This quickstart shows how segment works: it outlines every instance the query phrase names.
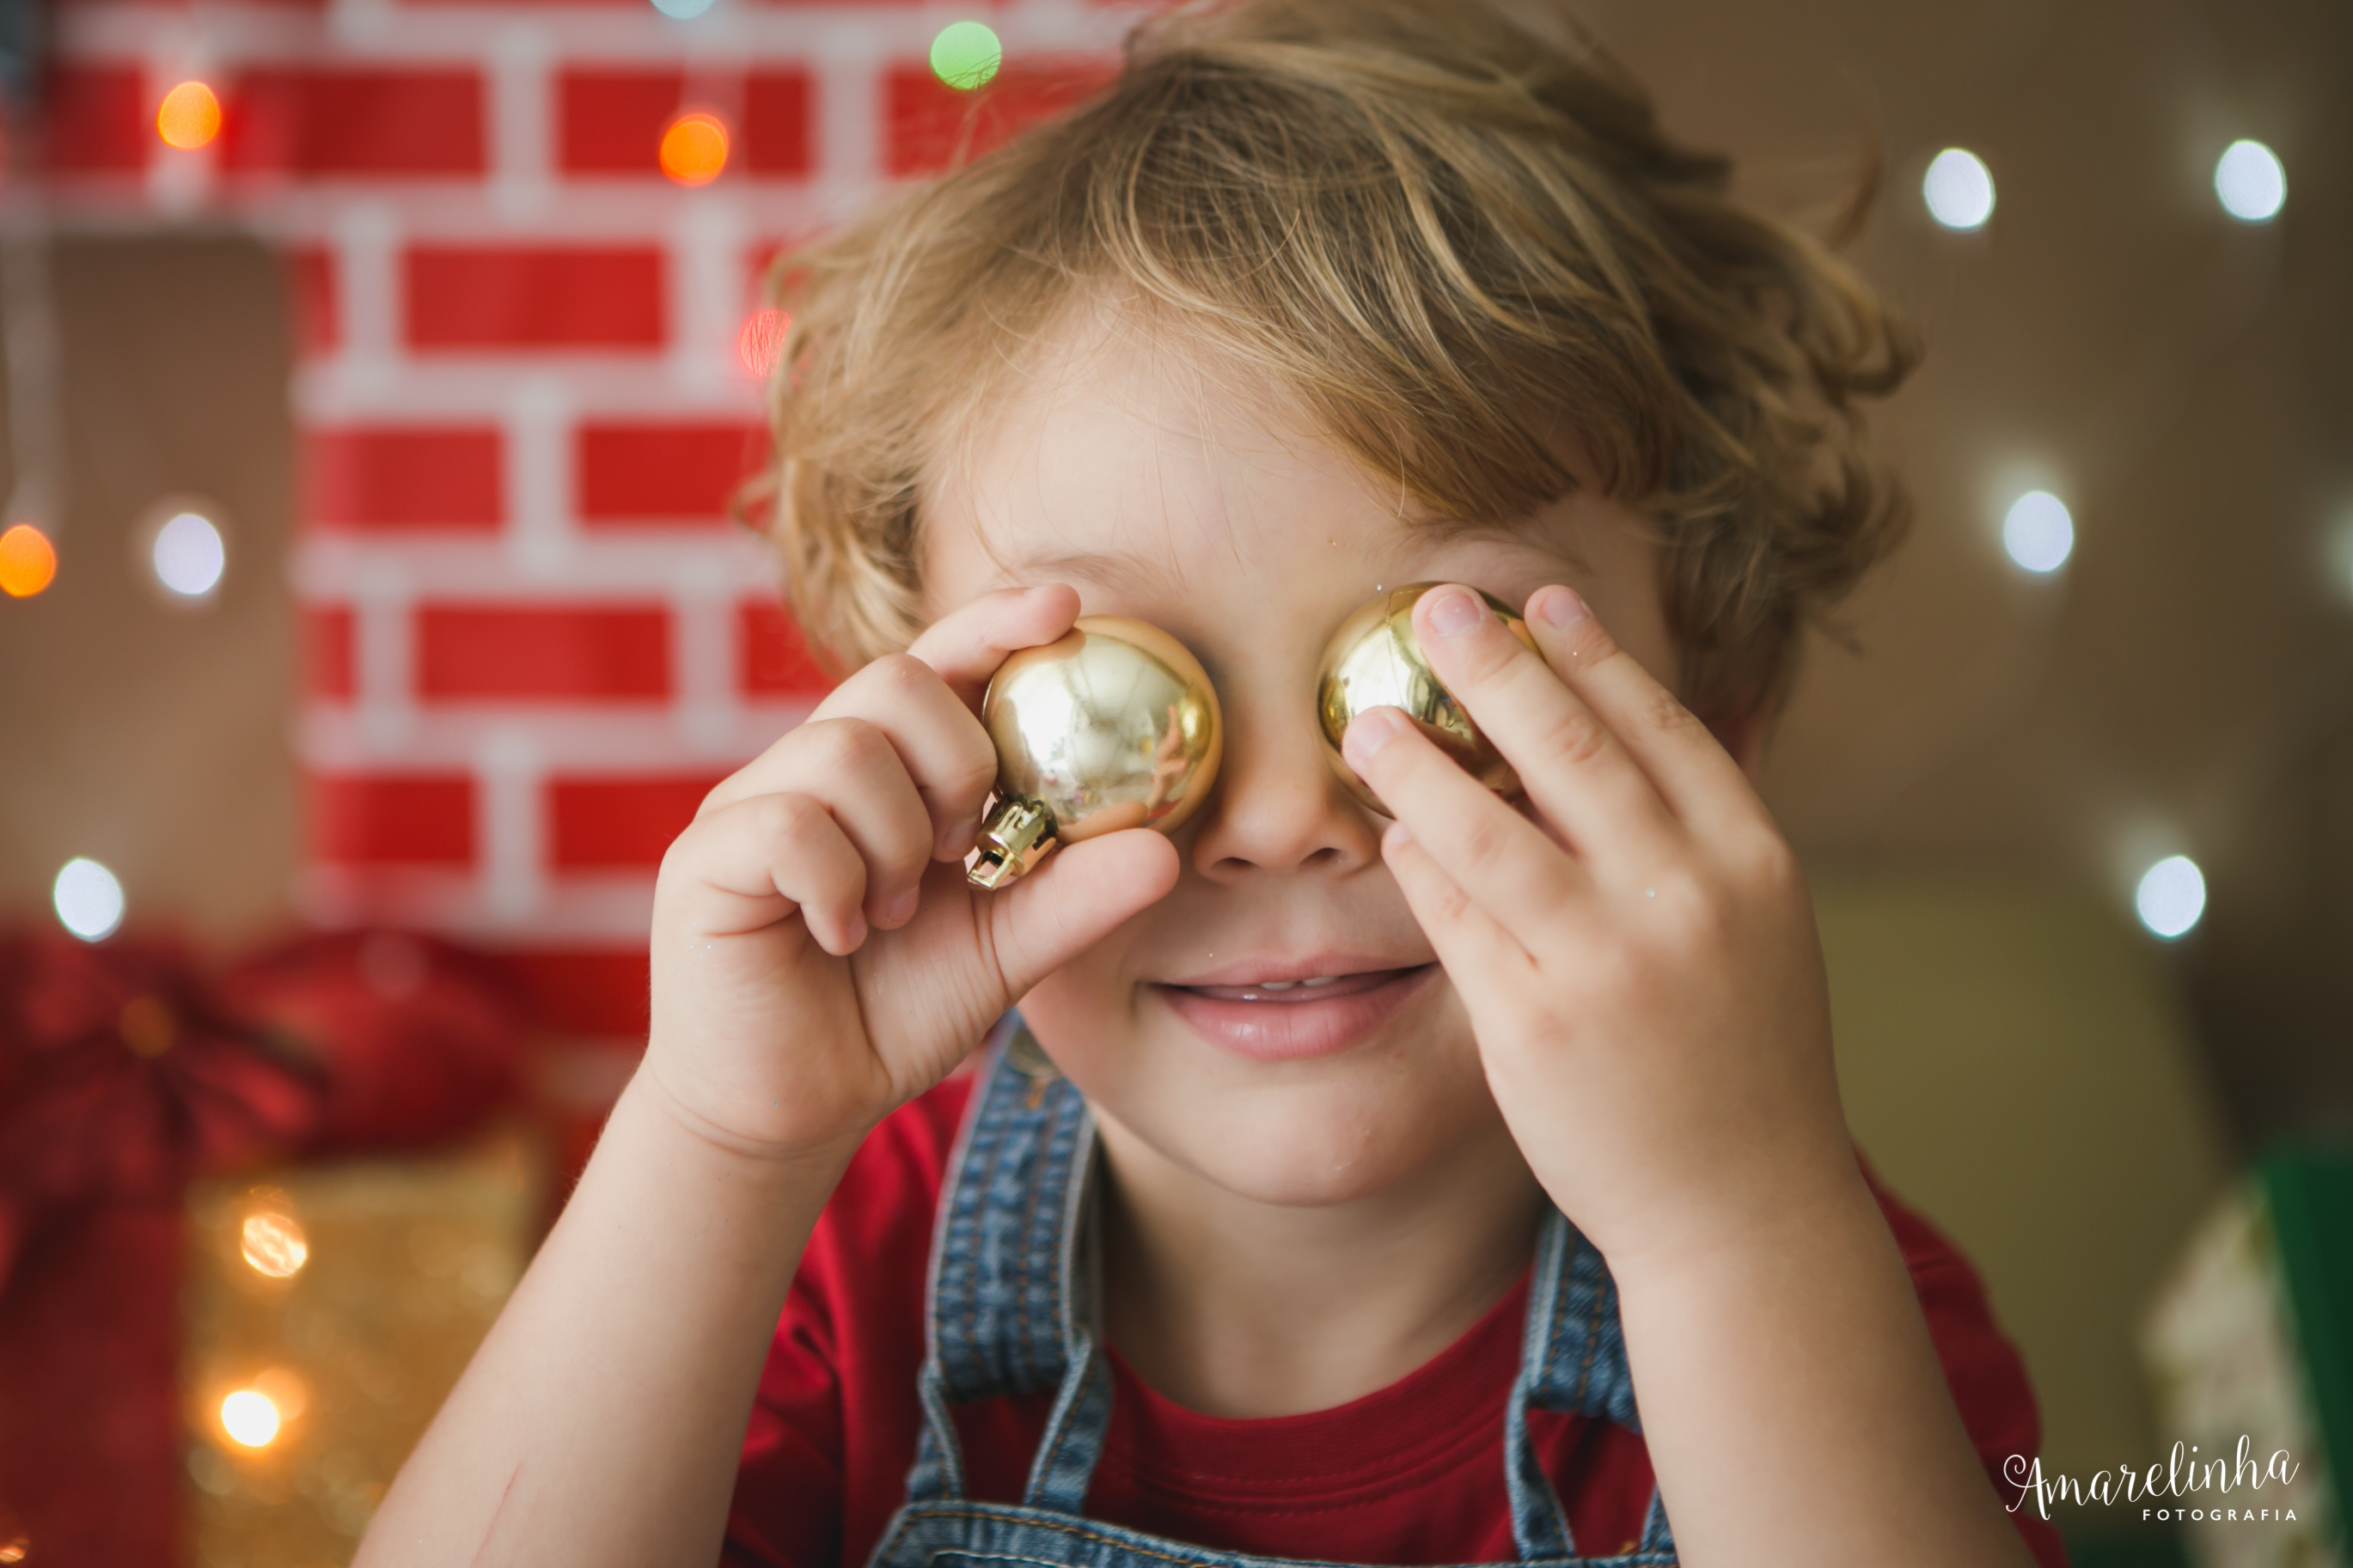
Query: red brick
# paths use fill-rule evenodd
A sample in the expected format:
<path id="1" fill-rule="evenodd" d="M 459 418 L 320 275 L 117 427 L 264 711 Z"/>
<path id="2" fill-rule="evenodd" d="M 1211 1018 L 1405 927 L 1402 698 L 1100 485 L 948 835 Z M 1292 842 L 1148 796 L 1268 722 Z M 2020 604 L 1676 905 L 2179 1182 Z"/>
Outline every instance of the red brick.
<path id="1" fill-rule="evenodd" d="M 754 70 L 745 80 L 741 141 L 744 167 L 754 176 L 803 177 L 814 168 L 812 122 L 814 89 L 809 73 L 797 69 Z"/>
<path id="2" fill-rule="evenodd" d="M 649 1023 L 649 977 L 648 954 L 641 949 L 607 952 L 567 950 L 501 950 L 496 960 L 513 975 L 531 1004 L 536 1021 L 544 1028 L 575 1035 L 643 1037 Z"/>
<path id="3" fill-rule="evenodd" d="M 719 774 L 683 777 L 554 780 L 548 787 L 549 855 L 554 865 L 568 868 L 657 867 L 671 841 L 691 822 L 704 796 L 720 782 Z"/>
<path id="4" fill-rule="evenodd" d="M 245 72 L 227 94 L 219 147 L 220 166 L 230 172 L 398 177 L 470 175 L 484 170 L 484 90 L 480 74 L 469 67 L 415 69 L 360 68 L 254 69 Z"/>
<path id="5" fill-rule="evenodd" d="M 309 782 L 311 858 L 339 864 L 470 864 L 475 856 L 474 782 L 465 774 L 444 775 L 314 775 Z"/>
<path id="6" fill-rule="evenodd" d="M 910 64 L 892 68 L 885 81 L 886 167 L 892 176 L 930 173 L 981 155 L 1023 127 L 1056 115 L 1109 83 L 1117 71 L 1114 62 L 1072 58 L 1008 63 L 986 87 L 970 92 L 950 89 L 926 65 Z"/>
<path id="7" fill-rule="evenodd" d="M 311 607 L 303 611 L 301 623 L 302 682 L 307 695 L 320 700 L 350 700 L 355 693 L 355 626 L 353 611 L 345 605 Z"/>
<path id="8" fill-rule="evenodd" d="M 714 521 L 728 516 L 727 502 L 738 483 L 758 466 L 764 438 L 761 427 L 730 423 L 655 425 L 584 424 L 577 431 L 578 507 L 583 521 L 592 526 L 619 521 Z"/>
<path id="9" fill-rule="evenodd" d="M 663 262 L 659 248 L 646 246 L 592 247 L 422 247 L 410 249 L 404 258 L 406 335 L 411 345 L 423 349 L 657 348 L 664 342 Z"/>
<path id="10" fill-rule="evenodd" d="M 661 177 L 658 153 L 662 134 L 681 106 L 685 75 L 679 69 L 637 71 L 575 68 L 562 71 L 557 79 L 558 166 L 571 174 L 626 174 Z"/>
<path id="11" fill-rule="evenodd" d="M 741 661 L 739 677 L 742 691 L 750 696 L 817 696 L 831 689 L 835 682 L 817 663 L 796 624 L 779 605 L 766 601 L 746 601 L 739 606 Z"/>
<path id="12" fill-rule="evenodd" d="M 494 531 L 502 520 L 501 435 L 495 427 L 353 427 L 311 430 L 305 443 L 303 521 L 314 526 L 371 529 L 419 527 Z"/>
<path id="13" fill-rule="evenodd" d="M 310 355 L 329 353 L 340 344 L 340 305 L 334 260 L 331 251 L 317 246 L 293 246 L 280 252 L 291 322 L 296 353 Z"/>
<path id="14" fill-rule="evenodd" d="M 417 687 L 422 697 L 444 700 L 599 700 L 661 699 L 670 691 L 668 611 L 641 605 L 583 606 L 438 605 L 421 607 L 417 616 Z"/>
<path id="15" fill-rule="evenodd" d="M 160 139 L 153 124 L 142 74 L 136 68 L 63 66 L 49 70 L 45 85 L 43 158 L 50 170 L 71 174 L 134 173 L 142 172 Z"/>

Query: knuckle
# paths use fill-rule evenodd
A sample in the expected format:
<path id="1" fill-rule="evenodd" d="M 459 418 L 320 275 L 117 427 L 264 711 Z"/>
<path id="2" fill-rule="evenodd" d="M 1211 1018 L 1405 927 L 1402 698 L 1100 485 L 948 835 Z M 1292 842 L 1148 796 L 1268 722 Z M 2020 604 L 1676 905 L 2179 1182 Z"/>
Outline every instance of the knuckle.
<path id="1" fill-rule="evenodd" d="M 1462 831 L 1461 852 L 1469 864 L 1479 866 L 1492 865 L 1502 859 L 1508 848 L 1508 838 L 1504 826 L 1493 813 L 1482 811 L 1474 814 Z"/>
<path id="2" fill-rule="evenodd" d="M 825 816 L 823 809 L 807 796 L 796 794 L 770 794 L 754 797 L 744 805 L 759 837 L 776 843 L 792 843 L 807 838 L 819 817 Z"/>
<path id="3" fill-rule="evenodd" d="M 817 732 L 810 736 L 810 747 L 826 765 L 845 774 L 867 772 L 895 752 L 887 736 L 869 720 L 846 717 L 820 721 L 815 728 Z"/>
<path id="4" fill-rule="evenodd" d="M 1569 767 L 1582 767 L 1601 754 L 1610 742 L 1608 730 L 1592 712 L 1574 707 L 1556 716 L 1542 737 L 1543 754 Z"/>
<path id="5" fill-rule="evenodd" d="M 1642 719 L 1653 729 L 1662 732 L 1673 734 L 1702 727 L 1702 722 L 1695 714 L 1670 691 L 1661 689 L 1648 695 L 1644 701 Z"/>

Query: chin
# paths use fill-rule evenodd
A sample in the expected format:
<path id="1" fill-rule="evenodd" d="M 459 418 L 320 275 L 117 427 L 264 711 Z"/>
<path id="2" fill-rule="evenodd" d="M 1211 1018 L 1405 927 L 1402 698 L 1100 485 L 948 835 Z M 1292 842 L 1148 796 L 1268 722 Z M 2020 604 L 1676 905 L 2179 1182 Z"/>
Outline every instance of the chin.
<path id="1" fill-rule="evenodd" d="M 1103 1016 L 1095 1009 L 1033 992 L 1021 1009 L 1041 1046 L 1087 1098 L 1109 1140 L 1124 1154 L 1154 1160 L 1247 1201 L 1287 1207 L 1327 1206 L 1376 1198 L 1502 1128 L 1468 1026 L 1453 1007 L 1336 1055 L 1304 1060 L 1270 1062 L 1241 1059 L 1208 1047 L 1167 1017 Z"/>

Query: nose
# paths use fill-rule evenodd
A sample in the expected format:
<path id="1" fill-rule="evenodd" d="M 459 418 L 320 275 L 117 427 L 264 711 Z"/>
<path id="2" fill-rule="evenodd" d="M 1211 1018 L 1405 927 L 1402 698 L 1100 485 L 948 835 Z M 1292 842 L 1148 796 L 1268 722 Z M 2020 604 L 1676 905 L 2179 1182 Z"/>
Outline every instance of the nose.
<path id="1" fill-rule="evenodd" d="M 1214 790 L 1192 825 L 1188 858 L 1196 873 L 1212 881 L 1232 881 L 1255 874 L 1313 871 L 1341 875 L 1379 859 L 1379 823 L 1354 801 L 1327 763 L 1314 709 L 1312 679 L 1283 693 L 1258 687 L 1219 692 L 1226 731 L 1223 760 Z"/>

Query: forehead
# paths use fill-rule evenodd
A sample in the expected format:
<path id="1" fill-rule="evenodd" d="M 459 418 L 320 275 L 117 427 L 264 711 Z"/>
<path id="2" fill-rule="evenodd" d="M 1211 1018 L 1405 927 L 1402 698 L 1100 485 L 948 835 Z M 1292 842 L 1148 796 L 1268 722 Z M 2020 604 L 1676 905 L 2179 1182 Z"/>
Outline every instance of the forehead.
<path id="1" fill-rule="evenodd" d="M 1402 483 L 1377 473 L 1323 430 L 1274 378 L 1185 340 L 1182 331 L 1101 307 L 1073 311 L 999 366 L 930 474 L 923 498 L 922 574 L 928 617 L 998 586 L 1058 579 L 1078 584 L 1089 610 L 1147 614 L 1176 597 L 1224 594 L 1284 596 L 1304 608 L 1321 594 L 1356 602 L 1381 584 L 1440 575 L 1466 579 L 1510 598 L 1564 577 L 1581 585 L 1615 574 L 1612 562 L 1633 563 L 1629 537 L 1607 515 L 1612 504 L 1583 492 L 1531 518 L 1480 527 L 1426 514 Z"/>
<path id="2" fill-rule="evenodd" d="M 1220 364 L 1121 313 L 1101 310 L 1071 317 L 994 376 L 982 406 L 971 411 L 925 495 L 927 564 L 953 570 L 968 544 L 1011 574 L 1060 565 L 1105 570 L 1121 565 L 1191 576 L 1226 562 L 1247 565 L 1317 526 L 1408 532 L 1409 520 L 1372 493 L 1368 476 L 1265 379 Z"/>

